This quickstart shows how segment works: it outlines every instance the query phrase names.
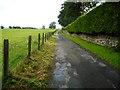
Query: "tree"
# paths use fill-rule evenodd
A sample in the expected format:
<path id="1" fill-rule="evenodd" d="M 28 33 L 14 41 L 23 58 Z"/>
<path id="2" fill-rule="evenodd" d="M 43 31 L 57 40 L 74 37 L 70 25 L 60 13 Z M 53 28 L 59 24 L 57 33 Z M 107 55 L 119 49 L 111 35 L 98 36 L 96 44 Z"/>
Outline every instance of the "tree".
<path id="1" fill-rule="evenodd" d="M 64 2 L 62 5 L 60 13 L 58 17 L 59 21 L 58 19 L 59 24 L 60 24 L 65 27 L 66 26 L 72 22 L 78 18 L 76 17 L 79 17 L 82 13 L 83 12 L 82 7 L 82 3 L 80 2 Z"/>
<path id="2" fill-rule="evenodd" d="M 13 26 L 13 29 L 21 29 L 21 27 L 19 26 Z"/>
<path id="3" fill-rule="evenodd" d="M 84 13 L 88 12 L 91 8 L 95 7 L 98 2 L 94 0 L 90 1 L 92 2 L 84 2 L 82 3 L 83 7 Z"/>
<path id="4" fill-rule="evenodd" d="M 10 27 L 9 25 L 9 29 L 12 29 L 11 25 Z"/>
<path id="5" fill-rule="evenodd" d="M 92 7 L 96 6 L 96 5 L 98 2 L 98 0 L 93 0 L 90 2 L 79 2 L 76 0 L 73 2 L 69 2 L 69 0 L 65 2 L 62 4 L 62 5 L 60 13 L 58 16 L 58 21 L 61 26 L 65 27 L 66 26 L 75 20 L 80 16 L 89 11 Z"/>
<path id="6" fill-rule="evenodd" d="M 49 26 L 50 29 L 55 29 L 56 27 L 56 22 L 51 22 Z"/>
<path id="7" fill-rule="evenodd" d="M 1 29 L 4 29 L 4 26 L 1 26 Z"/>
<path id="8" fill-rule="evenodd" d="M 45 29 L 45 26 L 43 24 L 42 29 Z"/>

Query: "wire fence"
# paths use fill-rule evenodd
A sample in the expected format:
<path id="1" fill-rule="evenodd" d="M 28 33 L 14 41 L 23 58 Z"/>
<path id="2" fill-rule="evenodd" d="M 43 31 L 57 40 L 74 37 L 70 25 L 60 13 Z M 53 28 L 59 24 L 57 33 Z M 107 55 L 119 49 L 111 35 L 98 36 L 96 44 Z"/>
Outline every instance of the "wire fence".
<path id="1" fill-rule="evenodd" d="M 47 40 L 56 32 L 54 31 L 55 32 L 44 33 L 40 34 L 39 32 L 37 36 L 31 36 L 33 35 L 28 36 L 28 39 L 25 38 L 21 41 L 17 43 L 10 44 L 9 40 L 8 39 L 4 39 L 3 58 L 3 69 L 2 76 L 5 77 L 8 75 L 9 71 L 10 70 L 11 70 L 16 67 L 16 65 L 26 58 L 31 58 L 31 52 L 35 50 L 40 50 L 41 46 L 44 45 L 44 44 L 46 41 Z"/>

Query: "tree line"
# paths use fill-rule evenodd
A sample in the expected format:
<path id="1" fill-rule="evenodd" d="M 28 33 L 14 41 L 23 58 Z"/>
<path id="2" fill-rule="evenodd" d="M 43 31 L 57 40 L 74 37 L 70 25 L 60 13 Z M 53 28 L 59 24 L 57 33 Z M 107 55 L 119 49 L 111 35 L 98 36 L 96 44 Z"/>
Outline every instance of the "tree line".
<path id="1" fill-rule="evenodd" d="M 9 26 L 9 29 L 36 29 L 38 28 L 30 27 L 26 27 L 14 26 Z M 55 23 L 54 21 L 49 24 L 49 29 L 56 29 L 56 21 Z M 0 28 L 3 29 L 4 29 L 4 26 L 1 25 Z M 44 26 L 43 24 L 42 29 L 45 29 L 45 25 Z"/>
<path id="2" fill-rule="evenodd" d="M 33 27 L 26 27 L 14 26 L 10 26 L 7 28 L 12 29 L 37 29 Z M 4 26 L 1 25 L 0 28 L 3 29 L 4 29 Z"/>

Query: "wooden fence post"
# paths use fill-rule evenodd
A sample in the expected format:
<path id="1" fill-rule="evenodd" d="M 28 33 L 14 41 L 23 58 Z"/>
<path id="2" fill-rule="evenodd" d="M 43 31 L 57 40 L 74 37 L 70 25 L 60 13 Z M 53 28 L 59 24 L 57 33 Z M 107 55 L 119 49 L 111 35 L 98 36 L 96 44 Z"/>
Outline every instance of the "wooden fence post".
<path id="1" fill-rule="evenodd" d="M 51 38 L 52 36 L 52 31 L 51 33 Z"/>
<path id="2" fill-rule="evenodd" d="M 50 37 L 50 31 L 49 33 L 49 39 Z"/>
<path id="3" fill-rule="evenodd" d="M 51 31 L 50 33 L 50 38 L 51 36 Z"/>
<path id="4" fill-rule="evenodd" d="M 40 50 L 40 32 L 38 35 L 38 50 Z"/>
<path id="5" fill-rule="evenodd" d="M 45 34 L 45 43 L 46 41 L 46 32 Z"/>
<path id="6" fill-rule="evenodd" d="M 44 32 L 42 35 L 42 46 L 44 43 Z"/>
<path id="7" fill-rule="evenodd" d="M 48 32 L 46 35 L 48 41 Z"/>
<path id="8" fill-rule="evenodd" d="M 4 76 L 7 76 L 8 74 L 9 62 L 9 43 L 8 39 L 5 39 L 4 42 Z"/>
<path id="9" fill-rule="evenodd" d="M 31 42 L 32 36 L 29 36 L 28 41 L 28 57 L 30 60 L 31 52 Z"/>

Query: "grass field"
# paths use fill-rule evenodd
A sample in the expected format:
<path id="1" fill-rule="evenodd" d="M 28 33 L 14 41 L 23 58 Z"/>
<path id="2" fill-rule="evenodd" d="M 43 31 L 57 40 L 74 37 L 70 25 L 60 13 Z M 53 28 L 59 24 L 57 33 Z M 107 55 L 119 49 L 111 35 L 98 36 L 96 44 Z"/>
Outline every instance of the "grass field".
<path id="1" fill-rule="evenodd" d="M 27 57 L 27 52 L 28 48 L 27 50 L 28 36 L 31 35 L 32 37 L 32 51 L 37 49 L 37 41 L 38 33 L 40 33 L 42 37 L 42 33 L 46 33 L 54 31 L 55 30 L 48 30 L 32 29 L 2 29 L 4 30 L 0 30 L 2 34 L 2 39 L 0 39 L 1 41 L 0 46 L 3 46 L 3 43 L 4 39 L 8 39 L 9 41 L 9 68 L 12 69 L 17 66 L 18 63 L 23 60 Z M 3 65 L 2 64 L 2 60 L 4 59 L 0 59 L 1 60 L 0 63 L 0 67 L 1 69 Z M 0 55 L 0 58 L 4 58 L 2 56 L 4 55 Z M 1 76 L 1 71 L 0 74 Z M 3 51 L 3 48 L 2 49 Z"/>
<path id="2" fill-rule="evenodd" d="M 62 33 L 63 36 L 73 41 L 81 46 L 87 50 L 95 54 L 96 55 L 110 64 L 115 68 L 120 70 L 120 61 L 118 57 L 120 56 L 120 53 L 116 52 L 111 49 L 109 49 L 105 47 L 94 44 L 86 41 L 79 38 L 70 36 L 66 34 Z"/>
<path id="3" fill-rule="evenodd" d="M 2 30 L 0 30 L 0 78 L 2 74 Z M 1 86 L 1 85 L 0 84 L 0 86 Z"/>

